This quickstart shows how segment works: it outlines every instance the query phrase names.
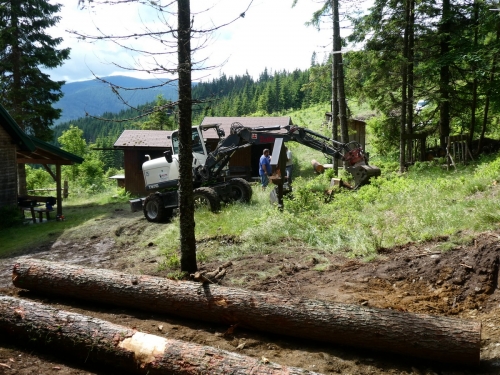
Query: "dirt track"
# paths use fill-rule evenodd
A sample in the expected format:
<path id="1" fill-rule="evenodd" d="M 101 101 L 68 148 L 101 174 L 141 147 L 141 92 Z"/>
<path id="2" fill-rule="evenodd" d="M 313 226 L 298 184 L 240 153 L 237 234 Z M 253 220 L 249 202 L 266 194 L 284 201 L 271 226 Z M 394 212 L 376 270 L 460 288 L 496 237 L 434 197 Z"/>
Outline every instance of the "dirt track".
<path id="1" fill-rule="evenodd" d="M 483 325 L 482 337 L 481 364 L 479 368 L 466 369 L 447 366 L 356 349 L 295 340 L 236 329 L 232 334 L 224 334 L 229 327 L 215 325 L 105 306 L 94 306 L 80 302 L 40 296 L 14 288 L 10 282 L 12 264 L 16 261 L 16 257 L 0 259 L 0 293 L 41 301 L 71 311 L 89 315 L 158 335 L 209 345 L 259 358 L 263 357 L 280 364 L 299 367 L 327 374 L 500 374 L 500 294 L 498 290 L 500 246 L 500 231 L 478 234 L 468 243 L 444 252 L 438 250 L 447 238 L 425 243 L 409 245 L 382 251 L 378 259 L 369 263 L 345 258 L 340 255 L 320 254 L 323 259 L 328 258 L 330 265 L 326 271 L 313 270 L 316 258 L 302 264 L 296 259 L 303 259 L 301 248 L 289 248 L 285 257 L 282 253 L 236 259 L 221 284 L 258 290 L 311 298 L 436 315 L 444 315 L 481 321 Z M 74 243 L 64 238 L 22 255 L 56 261 L 164 276 L 158 269 L 159 258 L 147 257 L 137 266 L 130 258 L 138 249 L 116 244 L 116 230 L 102 230 L 83 243 Z M 100 368 L 87 369 L 84 365 L 68 362 L 54 355 L 35 352 L 12 346 L 6 338 L 0 340 L 0 374 L 111 374 Z M 145 220 L 124 211 L 117 216 L 123 228 L 150 225 Z M 213 270 L 220 264 L 201 264 L 200 269 Z M 262 278 L 264 271 L 273 277 Z M 111 228 L 109 221 L 105 227 Z"/>

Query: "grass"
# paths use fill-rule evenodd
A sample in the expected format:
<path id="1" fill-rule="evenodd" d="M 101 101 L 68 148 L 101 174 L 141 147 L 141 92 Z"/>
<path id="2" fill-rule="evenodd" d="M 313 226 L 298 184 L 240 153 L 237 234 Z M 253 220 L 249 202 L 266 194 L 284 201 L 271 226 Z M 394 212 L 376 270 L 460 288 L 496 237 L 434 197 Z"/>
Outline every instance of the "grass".
<path id="1" fill-rule="evenodd" d="M 294 183 L 293 197 L 286 197 L 283 212 L 269 204 L 269 193 L 272 185 L 264 193 L 257 184 L 250 204 L 225 204 L 219 213 L 200 211 L 195 213 L 198 260 L 205 262 L 216 260 L 224 261 L 252 254 L 287 253 L 290 248 L 300 247 L 304 252 L 304 259 L 318 253 L 341 253 L 347 256 L 370 260 L 376 258 L 378 250 L 414 241 L 420 242 L 439 237 L 450 237 L 449 243 L 441 245 L 440 251 L 450 251 L 462 241 L 469 241 L 473 233 L 498 228 L 500 221 L 499 188 L 497 184 L 500 178 L 500 156 L 495 155 L 449 171 L 434 163 L 418 163 L 402 176 L 393 169 L 393 163 L 377 160 L 383 171 L 382 176 L 356 191 L 339 190 L 328 203 L 323 192 L 329 187 L 331 173 L 306 178 L 298 177 Z M 64 204 L 64 213 L 68 220 L 60 222 L 51 221 L 42 225 L 28 225 L 0 230 L 3 255 L 61 237 L 84 242 L 99 226 L 105 226 L 117 244 L 132 238 L 141 251 L 136 256 L 146 257 L 148 242 L 154 242 L 157 254 L 163 258 L 160 268 L 173 270 L 179 267 L 179 218 L 166 225 L 148 224 L 139 213 L 135 221 L 142 223 L 136 234 L 133 228 L 112 220 L 114 210 L 129 210 L 127 197 L 114 198 L 109 194 L 68 199 Z M 325 270 L 329 265 L 321 260 L 316 269 Z"/>
<path id="2" fill-rule="evenodd" d="M 500 173 L 500 155 L 494 155 L 482 158 L 466 166 L 448 169 L 436 162 L 415 163 L 405 174 L 399 174 L 397 161 L 373 157 L 371 163 L 382 168 L 382 176 L 356 191 L 339 190 L 334 193 L 334 198 L 328 202 L 324 193 L 329 187 L 332 176 L 331 171 L 317 176 L 311 166 L 311 159 L 329 163 L 321 153 L 301 145 L 290 143 L 294 158 L 294 195 L 285 198 L 283 212 L 269 204 L 269 194 L 272 184 L 265 193 L 255 184 L 252 201 L 248 204 L 225 204 L 220 212 L 197 211 L 195 215 L 198 261 L 205 262 L 218 260 L 224 261 L 247 255 L 278 253 L 287 254 L 290 250 L 300 248 L 304 259 L 320 259 L 316 267 L 317 271 L 329 269 L 327 258 L 321 259 L 318 254 L 338 253 L 368 261 L 376 258 L 381 249 L 416 241 L 421 242 L 440 237 L 449 237 L 448 242 L 440 245 L 439 251 L 450 251 L 461 243 L 470 241 L 474 233 L 498 228 L 500 221 L 499 189 Z M 132 238 L 138 250 L 136 257 L 150 257 L 152 250 L 147 245 L 151 242 L 155 244 L 154 253 L 162 259 L 159 268 L 174 271 L 179 265 L 179 218 L 166 225 L 148 224 L 139 213 L 136 220 L 137 228 L 112 220 L 114 210 L 129 210 L 128 198 L 113 191 L 98 195 L 74 196 L 64 202 L 64 213 L 68 220 L 61 222 L 50 222 L 43 225 L 28 225 L 0 230 L 1 245 L 0 256 L 59 238 L 70 238 L 77 241 L 84 241 L 103 225 L 118 245 L 128 246 Z M 321 126 L 327 106 L 317 106 L 304 110 L 290 113 L 296 124 L 327 135 L 329 131 Z"/>
<path id="3" fill-rule="evenodd" d="M 282 211 L 270 205 L 269 194 L 273 184 L 264 193 L 256 183 L 253 187 L 253 198 L 249 204 L 224 204 L 220 212 L 197 211 L 195 215 L 198 263 L 223 262 L 247 256 L 263 257 L 269 254 L 278 254 L 299 264 L 314 264 L 314 271 L 323 272 L 331 268 L 329 254 L 339 254 L 368 262 L 377 258 L 382 249 L 414 242 L 425 242 L 437 238 L 448 238 L 433 246 L 432 251 L 451 251 L 465 243 L 470 243 L 478 232 L 498 229 L 500 222 L 499 190 L 500 172 L 500 155 L 484 157 L 467 166 L 459 165 L 455 168 L 447 169 L 437 162 L 417 163 L 400 175 L 398 161 L 372 155 L 371 163 L 382 168 L 382 176 L 356 191 L 337 190 L 331 200 L 326 199 L 325 191 L 330 188 L 332 171 L 317 176 L 311 165 L 312 158 L 321 163 L 331 163 L 322 153 L 290 141 L 289 145 L 294 157 L 294 194 L 286 197 Z M 75 193 L 63 203 L 66 220 L 60 222 L 52 221 L 39 225 L 27 224 L 11 228 L 0 228 L 0 256 L 5 256 L 58 240 L 77 243 L 83 246 L 96 235 L 111 237 L 116 251 L 127 256 L 126 262 L 130 272 L 141 273 L 141 259 L 157 261 L 157 269 L 166 272 L 168 277 L 181 279 L 184 275 L 180 271 L 179 218 L 167 224 L 150 224 L 138 213 L 128 217 L 127 221 L 121 221 L 117 211 L 130 210 L 127 195 L 111 187 L 106 193 L 94 195 Z M 323 104 L 289 114 L 296 124 L 328 136 L 330 130 L 322 126 L 324 114 L 330 109 Z M 249 274 L 232 280 L 235 284 L 244 285 L 250 277 L 262 279 L 281 272 L 278 266 L 263 271 L 252 267 L 253 258 L 241 260 L 248 263 Z M 344 181 L 350 178 L 341 172 Z"/>

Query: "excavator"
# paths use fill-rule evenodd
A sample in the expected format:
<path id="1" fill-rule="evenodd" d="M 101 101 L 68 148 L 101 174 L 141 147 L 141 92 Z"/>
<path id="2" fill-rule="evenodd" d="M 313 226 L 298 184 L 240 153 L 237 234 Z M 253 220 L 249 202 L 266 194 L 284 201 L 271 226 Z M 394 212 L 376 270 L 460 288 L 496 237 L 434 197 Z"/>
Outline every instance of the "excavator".
<path id="1" fill-rule="evenodd" d="M 370 179 L 381 174 L 379 167 L 368 165 L 368 156 L 357 141 L 342 143 L 305 128 L 294 125 L 257 127 L 246 127 L 239 123 L 232 123 L 228 137 L 219 124 L 192 126 L 193 176 L 193 198 L 196 206 L 206 206 L 213 212 L 220 210 L 221 202 L 235 201 L 244 203 L 250 201 L 252 194 L 251 185 L 244 178 L 232 178 L 227 176 L 227 167 L 231 158 L 237 150 L 254 145 L 268 144 L 279 138 L 286 142 L 293 141 L 322 152 L 327 156 L 345 161 L 345 170 L 352 175 L 355 182 L 354 189 L 369 183 Z M 173 216 L 173 212 L 179 205 L 178 189 L 179 173 L 179 143 L 178 130 L 171 134 L 172 150 L 166 151 L 164 157 L 146 161 L 142 167 L 146 190 L 152 192 L 145 198 L 140 198 L 144 215 L 149 222 L 164 222 Z M 209 153 L 203 136 L 206 131 L 215 131 L 219 139 L 218 143 L 214 150 Z"/>

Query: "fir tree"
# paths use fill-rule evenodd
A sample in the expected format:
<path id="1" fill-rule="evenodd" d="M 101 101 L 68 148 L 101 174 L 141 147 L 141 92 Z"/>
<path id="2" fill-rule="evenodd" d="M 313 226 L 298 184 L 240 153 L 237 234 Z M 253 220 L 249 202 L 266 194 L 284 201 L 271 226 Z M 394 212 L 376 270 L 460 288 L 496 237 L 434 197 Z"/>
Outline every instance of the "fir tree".
<path id="1" fill-rule="evenodd" d="M 60 117 L 60 110 L 52 107 L 53 103 L 58 101 L 62 95 L 61 88 L 63 81 L 52 81 L 49 76 L 41 71 L 42 68 L 54 68 L 60 66 L 69 56 L 70 49 L 57 50 L 57 46 L 62 42 L 62 38 L 53 38 L 44 31 L 58 23 L 59 17 L 53 15 L 60 10 L 61 4 L 52 5 L 45 0 L 7 0 L 0 3 L 0 70 L 1 98 L 3 104 L 17 122 L 26 132 L 46 141 L 52 140 L 52 133 L 50 128 L 54 121 Z"/>
<path id="2" fill-rule="evenodd" d="M 60 117 L 61 110 L 52 107 L 52 103 L 57 102 L 62 95 L 61 88 L 64 82 L 53 82 L 47 74 L 41 72 L 41 68 L 54 68 L 60 66 L 64 60 L 69 57 L 69 49 L 56 50 L 63 38 L 53 38 L 44 31 L 58 23 L 60 17 L 52 16 L 59 11 L 61 5 L 52 5 L 44 0 L 9 0 L 0 2 L 0 85 L 1 89 L 0 99 L 5 107 L 23 130 L 43 140 L 52 141 L 52 132 L 50 128 L 54 121 Z M 18 164 L 18 192 L 22 195 L 27 194 L 25 164 Z"/>

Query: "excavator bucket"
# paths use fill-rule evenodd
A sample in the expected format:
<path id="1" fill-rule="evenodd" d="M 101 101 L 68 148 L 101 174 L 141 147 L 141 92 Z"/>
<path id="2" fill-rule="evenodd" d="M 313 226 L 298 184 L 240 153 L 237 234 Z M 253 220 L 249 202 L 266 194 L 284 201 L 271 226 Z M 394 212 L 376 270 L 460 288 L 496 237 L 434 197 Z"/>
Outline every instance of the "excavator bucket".
<path id="1" fill-rule="evenodd" d="M 370 179 L 373 177 L 380 176 L 381 172 L 380 168 L 375 166 L 365 165 L 356 165 L 358 166 L 347 167 L 346 170 L 348 172 L 352 175 L 355 181 L 355 188 L 368 184 Z"/>

